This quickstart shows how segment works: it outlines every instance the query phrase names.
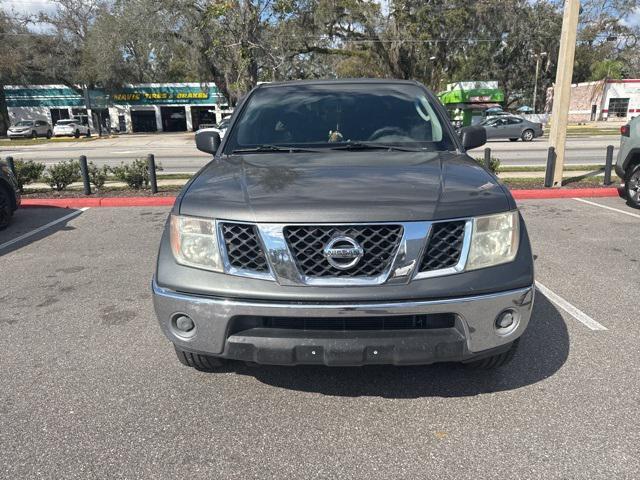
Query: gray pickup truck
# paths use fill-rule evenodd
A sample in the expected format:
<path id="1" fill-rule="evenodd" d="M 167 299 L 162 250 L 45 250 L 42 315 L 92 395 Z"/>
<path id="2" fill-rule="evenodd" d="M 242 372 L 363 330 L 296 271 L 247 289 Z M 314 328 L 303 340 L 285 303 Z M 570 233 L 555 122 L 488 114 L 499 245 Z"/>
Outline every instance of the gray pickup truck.
<path id="1" fill-rule="evenodd" d="M 453 361 L 480 368 L 498 367 L 510 360 L 529 321 L 534 299 L 534 271 L 531 249 L 525 224 L 508 189 L 464 152 L 486 142 L 485 130 L 469 126 L 456 135 L 443 108 L 431 92 L 417 82 L 386 80 L 292 82 L 259 85 L 237 107 L 223 142 L 216 132 L 203 131 L 195 137 L 198 148 L 215 156 L 185 186 L 175 202 L 162 237 L 152 286 L 156 314 L 164 334 L 173 343 L 179 360 L 185 365 L 212 372 L 229 359 L 261 364 L 351 366 L 370 364 L 414 365 Z"/>

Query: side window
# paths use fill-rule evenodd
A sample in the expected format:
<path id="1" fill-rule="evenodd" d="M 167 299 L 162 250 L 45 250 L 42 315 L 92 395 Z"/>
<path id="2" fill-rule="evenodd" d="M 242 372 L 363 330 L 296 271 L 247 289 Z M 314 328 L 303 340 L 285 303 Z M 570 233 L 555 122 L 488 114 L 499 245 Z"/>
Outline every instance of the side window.
<path id="1" fill-rule="evenodd" d="M 518 124 L 522 123 L 523 120 L 519 118 L 510 118 L 509 120 L 509 124 Z"/>
<path id="2" fill-rule="evenodd" d="M 43 121 L 39 120 L 37 121 L 36 121 L 35 125 L 38 126 L 42 126 L 46 124 Z"/>

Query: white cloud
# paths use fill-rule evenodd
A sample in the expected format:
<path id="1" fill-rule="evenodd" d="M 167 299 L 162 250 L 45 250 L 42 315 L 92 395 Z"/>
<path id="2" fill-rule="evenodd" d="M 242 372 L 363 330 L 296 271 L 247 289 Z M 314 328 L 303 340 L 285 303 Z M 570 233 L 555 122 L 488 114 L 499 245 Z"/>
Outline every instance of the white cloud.
<path id="1" fill-rule="evenodd" d="M 634 11 L 628 15 L 628 16 L 621 20 L 621 23 L 626 26 L 631 27 L 640 26 L 640 6 L 636 7 L 635 7 Z"/>
<path id="2" fill-rule="evenodd" d="M 36 14 L 43 12 L 51 13 L 55 11 L 57 2 L 50 0 L 0 0 L 0 7 L 7 12 L 23 15 L 28 14 Z"/>

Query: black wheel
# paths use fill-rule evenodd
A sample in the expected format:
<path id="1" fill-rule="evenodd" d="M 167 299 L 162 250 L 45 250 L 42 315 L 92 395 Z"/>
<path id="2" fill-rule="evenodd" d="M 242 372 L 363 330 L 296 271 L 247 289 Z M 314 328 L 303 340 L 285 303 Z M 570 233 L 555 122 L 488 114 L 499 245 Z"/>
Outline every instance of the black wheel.
<path id="1" fill-rule="evenodd" d="M 627 201 L 629 205 L 635 208 L 640 208 L 640 164 L 637 164 L 629 169 L 629 173 L 626 175 L 625 182 L 625 190 Z"/>
<path id="2" fill-rule="evenodd" d="M 518 138 L 510 138 L 508 139 L 512 142 L 514 142 L 518 141 Z"/>
<path id="3" fill-rule="evenodd" d="M 214 357 L 181 350 L 181 349 L 174 345 L 175 351 L 179 361 L 184 365 L 205 372 L 213 372 L 224 365 L 224 359 Z"/>
<path id="4" fill-rule="evenodd" d="M 75 139 L 76 138 L 79 138 L 80 137 L 80 133 L 79 130 L 76 130 L 74 134 Z"/>
<path id="5" fill-rule="evenodd" d="M 534 139 L 535 135 L 533 130 L 529 129 L 528 129 L 523 132 L 521 137 L 523 141 L 528 142 L 532 141 Z"/>
<path id="6" fill-rule="evenodd" d="M 484 370 L 497 368 L 508 364 L 514 356 L 518 347 L 519 339 L 516 339 L 510 346 L 509 350 L 503 352 L 492 356 L 475 361 L 465 363 L 465 366 L 471 369 Z"/>
<path id="7" fill-rule="evenodd" d="M 87 129 L 86 138 L 90 138 L 91 137 L 91 133 L 89 129 L 88 131 Z"/>
<path id="8" fill-rule="evenodd" d="M 11 200 L 8 193 L 4 187 L 0 185 L 0 230 L 4 229 L 8 226 L 12 216 L 13 210 L 12 212 Z"/>
<path id="9" fill-rule="evenodd" d="M 32 131 L 31 136 L 32 139 L 36 139 L 38 136 L 36 131 L 34 131 L 36 130 Z"/>
<path id="10" fill-rule="evenodd" d="M 52 135 L 52 131 L 50 130 L 48 130 L 46 136 L 47 139 L 51 139 Z"/>

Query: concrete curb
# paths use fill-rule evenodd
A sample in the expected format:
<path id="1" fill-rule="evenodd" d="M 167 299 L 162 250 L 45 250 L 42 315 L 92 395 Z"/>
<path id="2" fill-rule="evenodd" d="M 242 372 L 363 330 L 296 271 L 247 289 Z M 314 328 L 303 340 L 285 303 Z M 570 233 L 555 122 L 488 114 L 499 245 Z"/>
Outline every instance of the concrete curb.
<path id="1" fill-rule="evenodd" d="M 582 198 L 605 197 L 614 197 L 618 196 L 618 190 L 614 187 L 607 188 L 585 188 L 567 189 L 555 188 L 543 189 L 521 190 L 511 190 L 513 197 L 518 200 L 531 199 L 546 199 L 569 198 Z"/>
<path id="2" fill-rule="evenodd" d="M 105 207 L 134 207 L 157 206 L 173 206 L 176 197 L 172 196 L 162 197 L 120 197 L 56 198 L 22 199 L 22 207 L 56 207 L 60 208 Z M 582 188 L 578 189 L 550 189 L 516 190 L 511 191 L 515 199 L 521 200 L 528 199 L 584 198 L 603 197 L 613 197 L 618 196 L 617 188 Z"/>

